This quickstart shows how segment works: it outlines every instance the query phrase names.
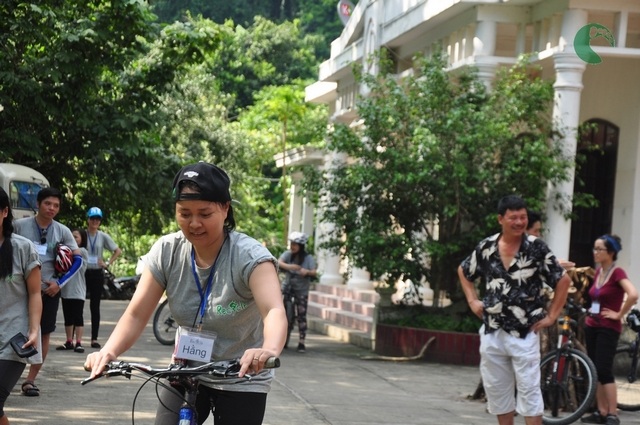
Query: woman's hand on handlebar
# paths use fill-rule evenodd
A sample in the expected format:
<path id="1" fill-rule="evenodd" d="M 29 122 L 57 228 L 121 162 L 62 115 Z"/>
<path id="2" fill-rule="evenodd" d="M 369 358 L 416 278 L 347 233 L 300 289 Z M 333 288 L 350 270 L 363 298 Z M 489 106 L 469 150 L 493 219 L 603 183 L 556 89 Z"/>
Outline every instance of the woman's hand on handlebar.
<path id="1" fill-rule="evenodd" d="M 241 368 L 237 377 L 243 377 L 246 373 L 257 374 L 265 368 L 265 364 L 269 359 L 277 356 L 277 353 L 272 351 L 260 348 L 250 349 L 245 351 L 244 355 L 240 358 Z"/>
<path id="2" fill-rule="evenodd" d="M 117 357 L 111 353 L 108 352 L 103 349 L 97 352 L 90 353 L 87 357 L 84 364 L 84 369 L 91 372 L 90 377 L 91 379 L 99 375 L 105 370 L 107 365 L 111 362 L 117 360 Z"/>

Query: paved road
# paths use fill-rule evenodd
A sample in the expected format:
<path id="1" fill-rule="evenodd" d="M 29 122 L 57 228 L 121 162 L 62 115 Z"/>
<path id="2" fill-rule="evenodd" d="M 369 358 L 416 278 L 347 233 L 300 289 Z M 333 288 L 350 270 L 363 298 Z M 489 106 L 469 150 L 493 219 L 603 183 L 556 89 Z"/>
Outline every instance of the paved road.
<path id="1" fill-rule="evenodd" d="M 323 335 L 311 334 L 307 340 L 307 353 L 301 354 L 287 349 L 282 356 L 282 366 L 278 371 L 268 400 L 264 425 L 396 425 L 441 424 L 464 425 L 495 424 L 495 419 L 484 412 L 484 403 L 467 399 L 479 380 L 477 368 L 414 362 L 394 362 L 363 360 L 359 356 L 372 354 L 363 349 L 337 341 Z M 143 381 L 118 378 L 97 381 L 83 387 L 78 383 L 87 375 L 82 368 L 85 355 L 52 350 L 38 380 L 42 395 L 36 398 L 22 397 L 18 384 L 12 393 L 5 408 L 13 425 L 20 424 L 62 425 L 75 424 L 131 424 L 132 405 L 135 400 L 135 425 L 152 425 L 156 405 L 155 388 L 151 385 L 145 385 L 135 399 Z M 122 359 L 145 363 L 158 367 L 166 366 L 173 348 L 156 343 L 149 325 L 140 340 Z M 107 337 L 127 302 L 104 301 L 103 306 L 102 336 Z M 640 424 L 640 413 L 621 412 L 622 424 Z M 51 337 L 54 344 L 63 343 L 61 329 Z M 516 424 L 524 424 L 523 418 L 516 418 Z M 89 317 L 88 308 L 84 317 Z"/>

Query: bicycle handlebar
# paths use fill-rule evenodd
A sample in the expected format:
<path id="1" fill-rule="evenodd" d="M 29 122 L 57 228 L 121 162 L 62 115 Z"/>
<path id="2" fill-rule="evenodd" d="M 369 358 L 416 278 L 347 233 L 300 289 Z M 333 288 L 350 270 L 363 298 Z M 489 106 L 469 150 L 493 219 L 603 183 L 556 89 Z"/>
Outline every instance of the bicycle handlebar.
<path id="1" fill-rule="evenodd" d="M 101 377 L 120 376 L 124 376 L 130 380 L 133 371 L 138 371 L 155 378 L 168 378 L 182 376 L 188 376 L 209 375 L 222 378 L 229 377 L 236 377 L 240 370 L 241 365 L 239 359 L 231 359 L 229 360 L 219 360 L 192 367 L 176 364 L 172 364 L 167 368 L 158 369 L 141 363 L 131 363 L 120 361 L 114 361 L 109 363 L 104 371 L 94 377 L 85 379 L 81 381 L 81 385 L 85 385 Z M 265 363 L 264 368 L 270 369 L 280 367 L 280 359 L 277 357 L 270 357 Z M 245 375 L 246 379 L 251 379 L 251 375 Z"/>

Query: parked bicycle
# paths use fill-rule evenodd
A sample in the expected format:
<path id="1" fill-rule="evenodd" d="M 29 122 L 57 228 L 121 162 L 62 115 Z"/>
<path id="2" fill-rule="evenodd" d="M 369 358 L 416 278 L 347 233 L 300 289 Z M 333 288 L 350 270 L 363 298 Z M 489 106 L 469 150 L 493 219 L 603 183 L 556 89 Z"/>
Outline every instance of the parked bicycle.
<path id="1" fill-rule="evenodd" d="M 215 361 L 192 367 L 179 364 L 172 364 L 167 368 L 157 369 L 144 364 L 119 361 L 109 363 L 105 371 L 94 377 L 83 380 L 80 384 L 85 385 L 100 377 L 123 376 L 129 379 L 135 377 L 143 379 L 140 389 L 150 381 L 154 381 L 157 385 L 165 387 L 180 387 L 184 389 L 183 403 L 178 414 L 179 419 L 176 425 L 197 425 L 197 421 L 195 405 L 199 381 L 198 376 L 207 375 L 220 378 L 230 378 L 237 377 L 241 367 L 239 359 Z M 280 360 L 276 357 L 271 357 L 265 363 L 265 368 L 276 368 L 280 366 Z M 139 391 L 132 401 L 132 425 L 135 425 L 135 405 Z M 170 384 L 165 383 L 161 378 L 166 378 Z M 251 379 L 251 375 L 245 375 L 245 379 Z"/>
<path id="2" fill-rule="evenodd" d="M 576 348 L 577 341 L 574 340 L 577 321 L 571 317 L 572 313 L 586 314 L 586 310 L 569 298 L 565 307 L 564 314 L 558 319 L 559 329 L 557 348 L 553 351 L 546 354 L 541 361 L 541 383 L 544 405 L 543 424 L 566 425 L 575 422 L 591 407 L 596 395 L 597 376 L 595 366 L 585 352 Z"/>
<path id="3" fill-rule="evenodd" d="M 164 345 L 173 345 L 175 340 L 175 336 L 178 325 L 174 319 L 168 305 L 168 301 L 166 298 L 157 306 L 153 319 L 153 329 L 154 335 L 159 342 Z"/>
<path id="4" fill-rule="evenodd" d="M 627 325 L 635 334 L 635 338 L 628 344 L 622 345 L 618 347 L 614 358 L 613 367 L 613 371 L 617 388 L 617 405 L 619 409 L 629 411 L 636 411 L 640 410 L 640 383 L 638 380 L 640 371 L 638 367 L 640 346 L 640 310 L 634 308 L 628 313 L 626 321 Z"/>
<path id="5" fill-rule="evenodd" d="M 282 285 L 283 301 L 288 324 L 287 335 L 285 344 L 285 348 L 288 346 L 290 339 L 291 334 L 295 324 L 297 316 L 296 312 L 297 308 L 295 302 L 295 296 L 293 291 L 290 285 Z"/>

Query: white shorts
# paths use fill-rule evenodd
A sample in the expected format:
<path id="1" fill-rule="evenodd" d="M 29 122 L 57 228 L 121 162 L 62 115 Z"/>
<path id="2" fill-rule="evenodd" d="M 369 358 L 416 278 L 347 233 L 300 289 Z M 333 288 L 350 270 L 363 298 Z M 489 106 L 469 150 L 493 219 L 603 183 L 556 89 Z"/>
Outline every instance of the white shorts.
<path id="1" fill-rule="evenodd" d="M 540 346 L 538 333 L 530 332 L 524 339 L 512 336 L 503 330 L 497 330 L 489 334 L 484 334 L 484 326 L 480 330 L 480 351 L 481 357 L 480 368 L 485 392 L 487 396 L 489 413 L 497 415 L 506 414 L 515 410 L 524 417 L 533 416 L 541 416 L 544 409 L 540 384 Z M 516 401 L 516 387 L 517 389 L 517 404 Z"/>

